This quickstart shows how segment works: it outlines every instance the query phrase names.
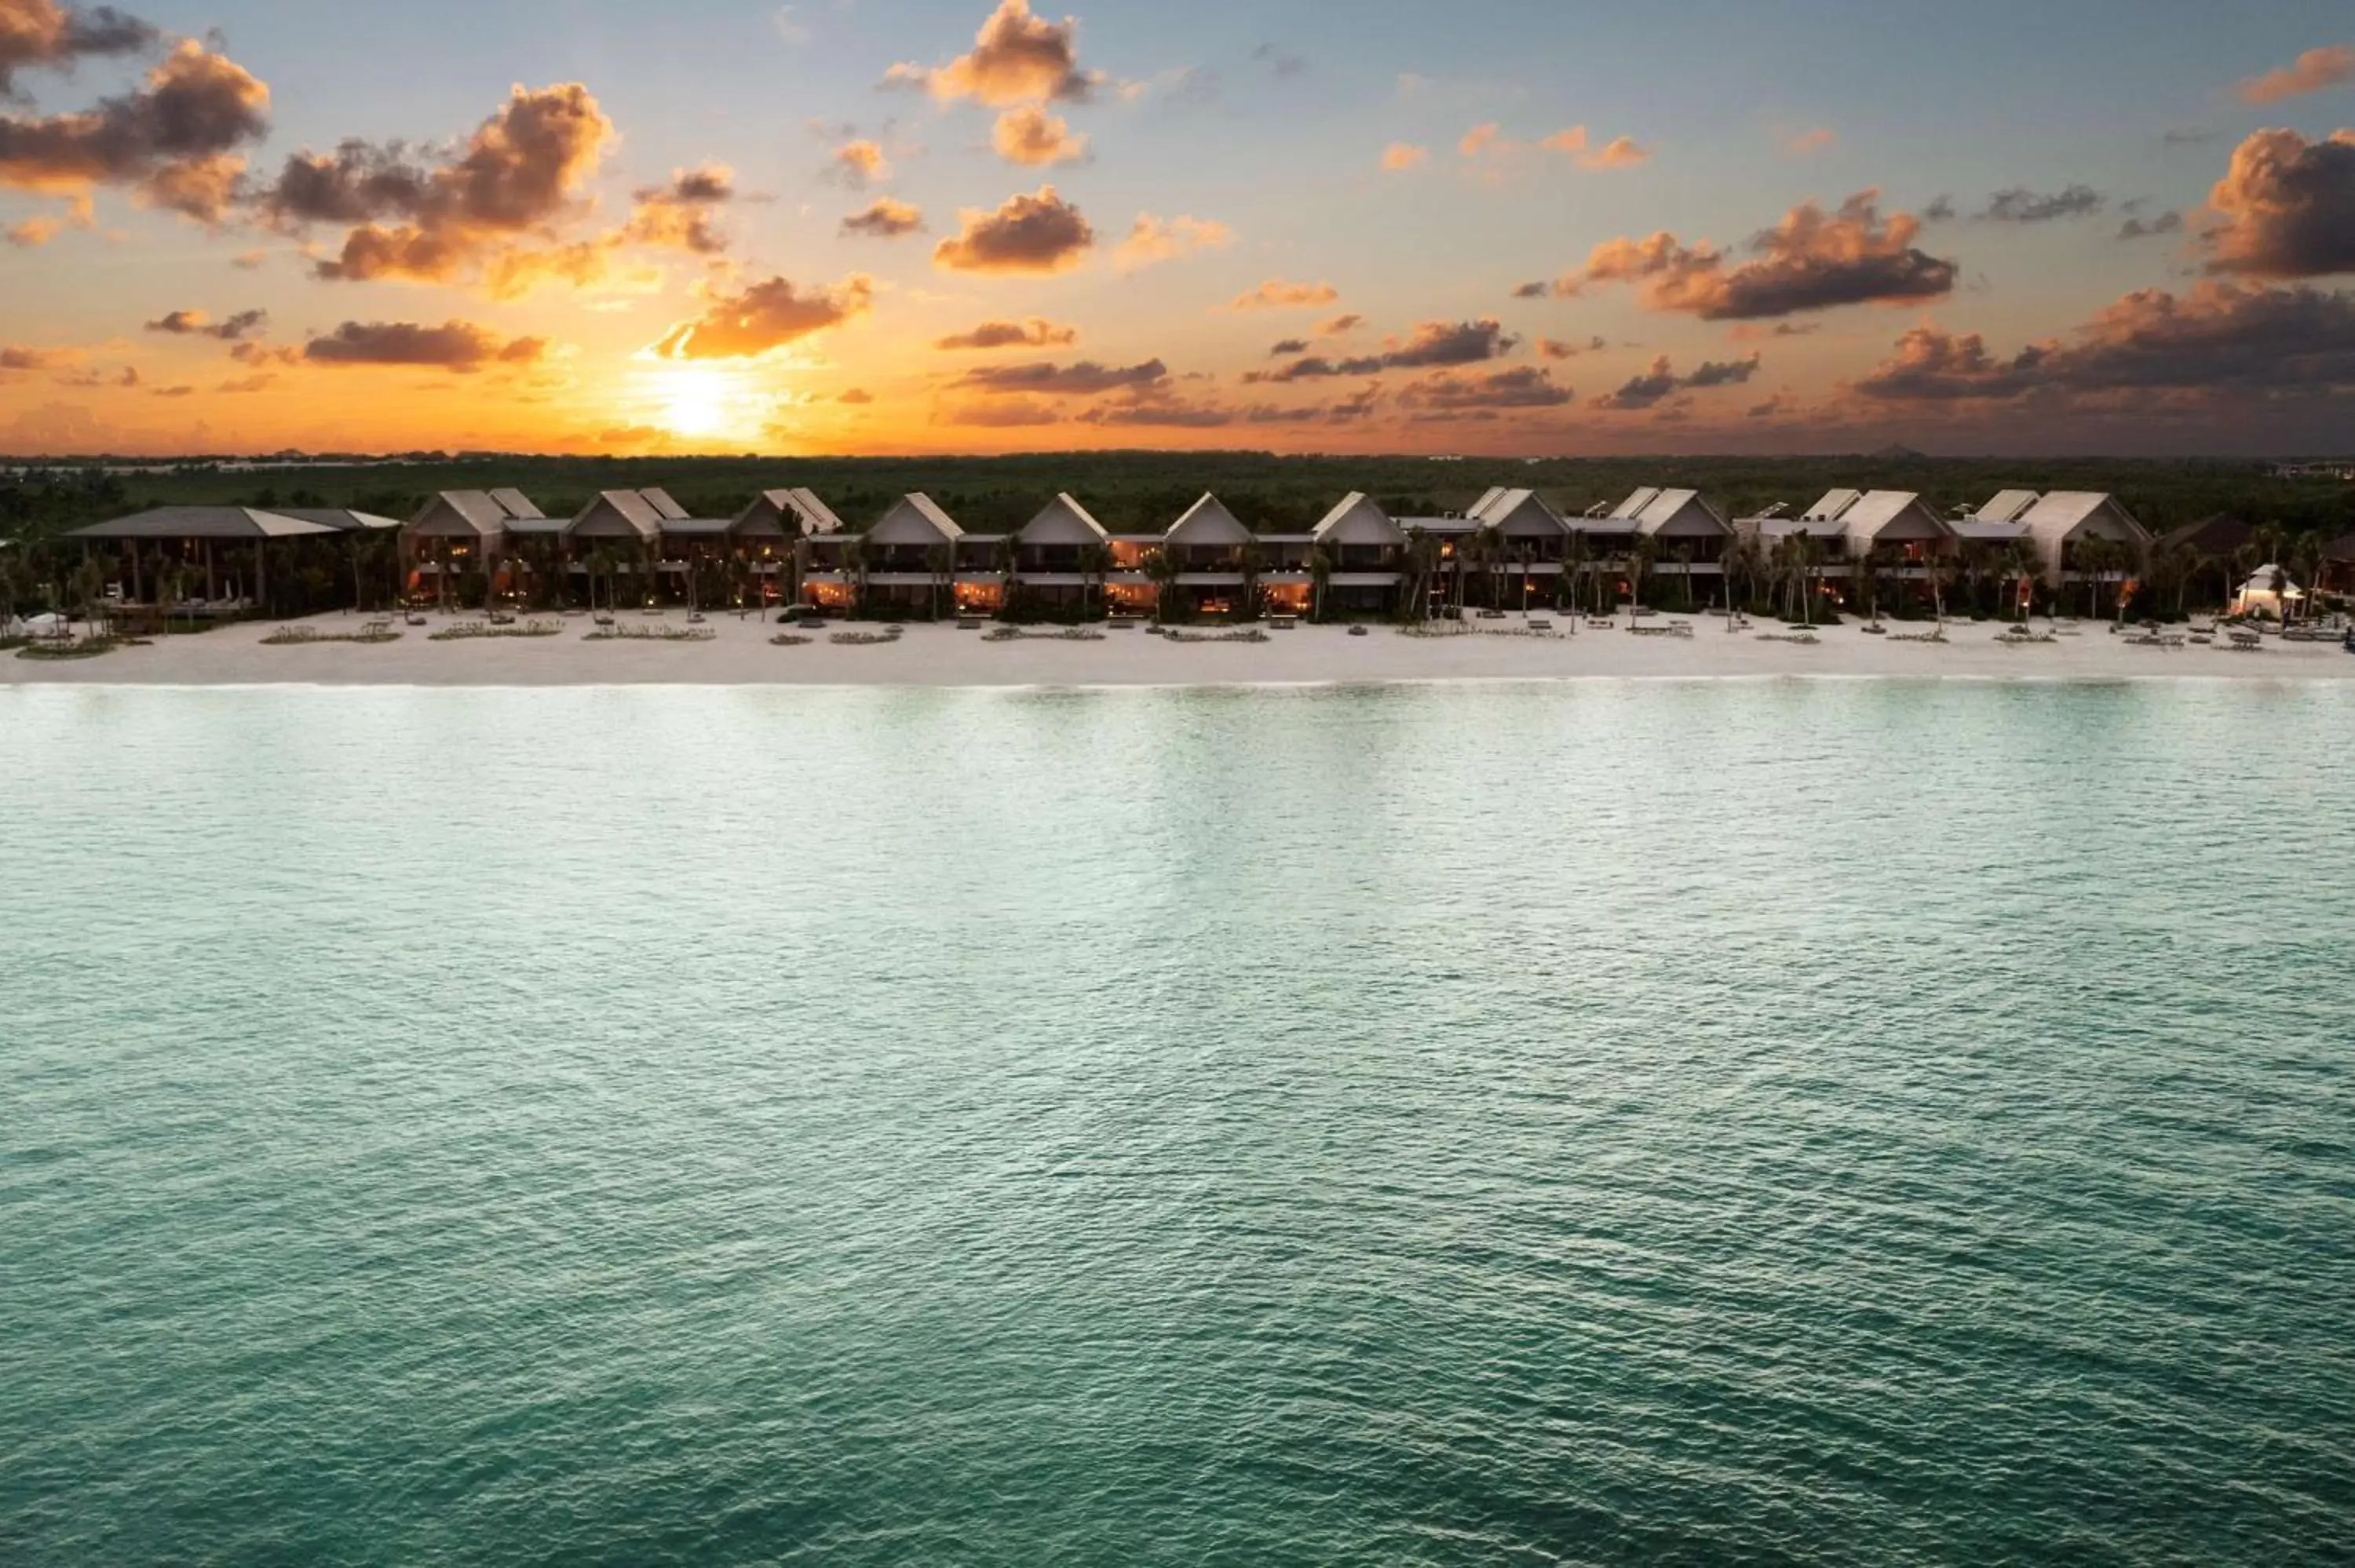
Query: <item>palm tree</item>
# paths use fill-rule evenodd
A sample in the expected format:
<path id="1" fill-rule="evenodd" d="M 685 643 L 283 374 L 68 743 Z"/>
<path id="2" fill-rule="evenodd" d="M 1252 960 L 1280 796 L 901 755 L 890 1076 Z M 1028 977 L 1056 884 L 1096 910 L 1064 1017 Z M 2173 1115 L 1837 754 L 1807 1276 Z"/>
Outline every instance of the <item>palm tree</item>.
<path id="1" fill-rule="evenodd" d="M 1175 601 L 1174 588 L 1181 571 L 1180 562 L 1167 547 L 1153 550 L 1144 560 L 1143 568 L 1149 580 L 1155 584 L 1155 616 L 1157 624 L 1168 624 Z"/>
<path id="2" fill-rule="evenodd" d="M 1083 590 L 1088 596 L 1086 602 L 1091 613 L 1103 608 L 1105 578 L 1111 563 L 1109 548 L 1102 543 L 1091 542 L 1081 548 L 1080 558 L 1083 577 Z"/>
<path id="3" fill-rule="evenodd" d="M 1322 543 L 1312 546 L 1309 556 L 1309 566 L 1312 581 L 1311 620 L 1322 622 L 1323 619 L 1323 604 L 1327 583 L 1333 568 L 1333 558 Z"/>
<path id="4" fill-rule="evenodd" d="M 1682 602 L 1684 610 L 1689 614 L 1695 608 L 1692 582 L 1693 548 L 1689 541 L 1678 545 L 1674 553 L 1678 565 L 1682 588 Z"/>
<path id="5" fill-rule="evenodd" d="M 1436 536 L 1418 528 L 1410 536 L 1407 552 L 1412 585 L 1412 607 L 1414 622 L 1420 624 L 1427 621 L 1431 584 L 1442 558 L 1442 547 Z"/>
<path id="6" fill-rule="evenodd" d="M 853 534 L 845 539 L 841 553 L 847 589 L 846 615 L 853 618 L 861 613 L 865 607 L 867 568 L 869 556 L 868 544 L 864 535 Z"/>
<path id="7" fill-rule="evenodd" d="M 1630 625 L 1634 625 L 1650 569 L 1657 557 L 1657 544 L 1650 536 L 1638 535 L 1630 557 L 1629 566 L 1629 594 Z"/>
<path id="8" fill-rule="evenodd" d="M 1574 636 L 1578 629 L 1578 602 L 1579 580 L 1590 558 L 1591 548 L 1583 531 L 1572 531 L 1565 544 L 1561 584 L 1558 596 L 1571 612 L 1571 629 Z"/>
<path id="9" fill-rule="evenodd" d="M 926 558 L 931 579 L 930 609 L 932 619 L 936 620 L 940 618 L 940 602 L 942 591 L 954 572 L 954 549 L 945 543 L 934 545 L 927 550 Z"/>
<path id="10" fill-rule="evenodd" d="M 1251 618 L 1256 618 L 1258 608 L 1258 577 L 1264 566 L 1264 552 L 1254 537 L 1238 547 L 1235 559 L 1244 580 L 1239 603 L 1247 608 Z"/>

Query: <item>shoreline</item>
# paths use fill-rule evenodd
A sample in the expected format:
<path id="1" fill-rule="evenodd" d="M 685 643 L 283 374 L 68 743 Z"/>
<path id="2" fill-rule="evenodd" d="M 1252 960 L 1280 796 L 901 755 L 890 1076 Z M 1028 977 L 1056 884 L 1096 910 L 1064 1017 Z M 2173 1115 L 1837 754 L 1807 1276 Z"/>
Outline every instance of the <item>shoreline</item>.
<path id="1" fill-rule="evenodd" d="M 2015 648 L 1998 641 L 1996 622 L 1949 622 L 1946 643 L 1894 642 L 1852 624 L 1819 630 L 1815 646 L 1759 640 L 1765 622 L 1738 633 L 1696 615 L 1690 637 L 1634 637 L 1623 626 L 1542 635 L 1480 627 L 1448 635 L 1410 638 L 1385 625 L 1354 638 L 1340 625 L 1268 630 L 1265 642 L 1173 642 L 1138 628 L 1103 631 L 1097 640 L 1038 637 L 993 644 L 946 623 L 911 623 L 895 641 L 843 646 L 816 632 L 806 646 L 772 646 L 775 623 L 725 615 L 709 620 L 709 641 L 585 641 L 586 620 L 568 618 L 555 636 L 430 642 L 430 632 L 472 617 L 439 617 L 389 642 L 265 646 L 261 640 L 289 624 L 327 633 L 355 631 L 361 617 L 332 614 L 291 623 L 243 622 L 82 660 L 51 662 L 0 654 L 0 686 L 549 688 L 569 686 L 798 686 L 1067 690 L 1237 688 L 1300 689 L 1480 683 L 1913 680 L 2030 684 L 2187 680 L 2302 682 L 2355 681 L 2355 660 L 2336 642 L 2286 643 L 2271 637 L 2254 653 L 2197 644 L 2172 649 L 2132 645 L 2100 622 L 2070 628 L 2055 641 Z M 682 613 L 627 624 L 683 629 Z"/>

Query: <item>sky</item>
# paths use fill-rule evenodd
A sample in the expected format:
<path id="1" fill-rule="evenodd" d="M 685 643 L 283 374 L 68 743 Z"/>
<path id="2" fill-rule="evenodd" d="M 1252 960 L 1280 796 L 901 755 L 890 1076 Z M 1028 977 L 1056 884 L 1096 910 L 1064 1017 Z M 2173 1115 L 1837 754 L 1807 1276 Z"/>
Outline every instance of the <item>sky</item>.
<path id="1" fill-rule="evenodd" d="M 0 453 L 526 450 L 624 455 L 937 453 L 1135 448 L 1495 455 L 1850 451 L 1901 442 L 1939 454 L 2281 455 L 2355 450 L 2355 26 L 2341 0 L 2232 8 L 2192 0 L 1612 4 L 1097 3 L 1074 15 L 1015 0 L 418 1 L 368 8 L 260 0 L 0 1 Z"/>

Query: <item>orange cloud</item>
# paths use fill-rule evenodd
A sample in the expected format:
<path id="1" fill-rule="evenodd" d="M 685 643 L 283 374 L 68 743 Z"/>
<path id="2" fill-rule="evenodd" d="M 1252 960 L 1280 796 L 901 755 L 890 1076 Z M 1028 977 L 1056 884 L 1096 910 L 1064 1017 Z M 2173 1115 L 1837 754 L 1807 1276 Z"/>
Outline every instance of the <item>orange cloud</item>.
<path id="1" fill-rule="evenodd" d="M 961 210 L 963 228 L 959 235 L 944 239 L 934 249 L 934 265 L 942 270 L 975 272 L 1050 274 L 1082 265 L 1095 242 L 1095 233 L 1077 207 L 1064 201 L 1050 184 L 1032 195 L 1014 195 L 993 212 Z"/>
<path id="2" fill-rule="evenodd" d="M 1874 190 L 1855 194 L 1833 215 L 1811 202 L 1792 209 L 1778 226 L 1752 241 L 1753 260 L 1730 266 L 1726 254 L 1710 246 L 1686 247 L 1665 230 L 1640 241 L 1622 237 L 1595 247 L 1583 270 L 1556 281 L 1555 294 L 1576 293 L 1584 283 L 1624 281 L 1639 284 L 1646 309 L 1690 313 L 1708 320 L 1755 320 L 1862 302 L 1915 303 L 1951 294 L 1958 270 L 1954 261 L 1931 257 L 1913 246 L 1921 221 L 1909 214 L 1896 214 L 1882 224 Z"/>
<path id="3" fill-rule="evenodd" d="M 1029 166 L 1049 166 L 1082 158 L 1086 154 L 1087 137 L 1071 135 L 1067 121 L 1036 105 L 1027 105 L 1003 112 L 995 122 L 993 143 L 999 155 L 1010 163 Z"/>
<path id="4" fill-rule="evenodd" d="M 407 323 L 343 323 L 332 334 L 310 340 L 302 353 L 307 363 L 333 366 L 429 366 L 469 374 L 493 363 L 528 364 L 545 356 L 546 340 L 531 336 L 506 341 L 479 324 L 454 320 L 437 327 Z"/>
<path id="5" fill-rule="evenodd" d="M 1471 128 L 1459 141 L 1458 151 L 1463 157 L 1473 158 L 1498 145 L 1501 141 L 1501 127 L 1496 122 L 1487 122 Z"/>
<path id="6" fill-rule="evenodd" d="M 1115 267 L 1126 273 L 1205 249 L 1227 248 L 1235 241 L 1234 232 L 1224 223 L 1183 215 L 1166 220 L 1151 214 L 1140 214 L 1129 234 L 1114 252 Z"/>
<path id="7" fill-rule="evenodd" d="M 1380 166 L 1384 172 L 1403 172 L 1427 164 L 1429 157 L 1428 150 L 1421 146 L 1401 143 L 1391 143 L 1381 154 Z"/>
<path id="8" fill-rule="evenodd" d="M 46 117 L 0 115 L 0 189 L 83 193 L 99 185 L 128 186 L 140 200 L 208 222 L 218 222 L 245 164 L 237 150 L 268 133 L 269 88 L 231 60 L 187 39 L 153 68 L 137 89 L 89 111 Z M 16 64 L 44 63 L 48 13 L 42 0 L 9 0 L 16 15 L 0 14 L 0 81 Z M 89 26 L 133 26 L 111 10 L 91 12 Z M 68 30 L 86 25 L 69 13 Z"/>
<path id="9" fill-rule="evenodd" d="M 2243 80 L 2236 89 L 2238 98 L 2250 104 L 2267 104 L 2316 92 L 2355 79 L 2355 48 L 2340 45 L 2310 49 L 2300 54 L 2292 65 Z"/>
<path id="10" fill-rule="evenodd" d="M 1651 154 L 1631 137 L 1623 135 L 1614 139 L 1601 149 L 1581 159 L 1582 166 L 1592 169 L 1604 170 L 1636 166 L 1649 160 Z"/>
<path id="11" fill-rule="evenodd" d="M 508 250 L 580 207 L 581 193 L 615 138 L 615 128 L 585 87 L 571 82 L 532 91 L 519 86 L 450 161 L 430 167 L 412 163 L 402 147 L 346 141 L 329 157 L 304 153 L 289 158 L 277 180 L 260 196 L 260 207 L 280 226 L 298 229 L 323 223 L 351 224 L 339 255 L 317 264 L 316 276 L 357 281 L 384 279 L 447 283 L 481 272 Z M 527 275 L 538 270 L 527 264 L 513 270 Z"/>
<path id="12" fill-rule="evenodd" d="M 1328 282 L 1297 283 L 1272 278 L 1232 301 L 1228 309 L 1238 312 L 1320 306 L 1337 302 L 1340 297 L 1338 291 Z"/>
<path id="13" fill-rule="evenodd" d="M 968 331 L 937 339 L 933 346 L 942 351 L 983 350 L 1011 346 L 1053 346 L 1072 344 L 1078 338 L 1077 329 L 1033 316 L 1023 322 L 988 321 Z"/>
<path id="14" fill-rule="evenodd" d="M 1837 143 L 1837 132 L 1827 127 L 1816 127 L 1787 137 L 1783 142 L 1784 150 L 1793 156 L 1806 156 L 1829 148 Z"/>
<path id="15" fill-rule="evenodd" d="M 2355 130 L 2340 130 L 2328 140 L 2310 143 L 2291 130 L 2264 130 L 2253 133 L 2236 147 L 2225 175 L 2211 190 L 2208 204 L 2221 221 L 2208 237 L 2211 251 L 2211 270 L 2269 278 L 2305 278 L 2355 271 Z"/>
<path id="16" fill-rule="evenodd" d="M 932 70 L 911 64 L 894 65 L 886 75 L 886 85 L 920 86 L 943 101 L 968 98 L 999 109 L 1024 102 L 1086 101 L 1101 81 L 1094 73 L 1082 71 L 1077 64 L 1076 18 L 1067 17 L 1058 24 L 1034 16 L 1026 0 L 1003 0 L 976 34 L 974 50 Z"/>
<path id="17" fill-rule="evenodd" d="M 890 178 L 893 171 L 884 149 L 872 139 L 850 141 L 834 151 L 829 172 L 837 180 L 853 189 L 862 189 L 871 183 Z"/>
<path id="18" fill-rule="evenodd" d="M 755 357 L 842 324 L 868 312 L 872 304 L 872 280 L 855 274 L 835 288 L 805 291 L 779 275 L 738 292 L 715 297 L 699 318 L 676 326 L 653 350 L 661 357 L 682 360 Z"/>
<path id="19" fill-rule="evenodd" d="M 884 196 L 866 208 L 843 219 L 839 230 L 844 234 L 889 238 L 921 231 L 924 226 L 921 210 L 911 205 Z"/>

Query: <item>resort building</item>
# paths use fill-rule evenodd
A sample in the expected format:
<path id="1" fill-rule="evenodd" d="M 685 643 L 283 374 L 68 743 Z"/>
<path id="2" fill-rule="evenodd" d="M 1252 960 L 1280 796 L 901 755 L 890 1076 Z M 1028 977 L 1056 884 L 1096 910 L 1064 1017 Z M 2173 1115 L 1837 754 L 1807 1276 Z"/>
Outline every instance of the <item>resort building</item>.
<path id="1" fill-rule="evenodd" d="M 1056 613 L 1078 613 L 1087 609 L 1110 565 L 1109 535 L 1086 508 L 1068 493 L 1059 493 L 1014 536 L 1012 589 L 1026 607 Z"/>
<path id="2" fill-rule="evenodd" d="M 847 608 L 854 604 L 905 611 L 926 610 L 938 614 L 949 602 L 958 567 L 956 546 L 964 531 L 926 494 L 915 492 L 900 498 L 865 535 L 825 534 L 805 541 L 812 568 L 805 575 L 805 593 L 812 603 L 826 608 Z"/>
<path id="3" fill-rule="evenodd" d="M 1312 546 L 1323 567 L 1322 599 L 1311 606 L 1317 614 L 1375 615 L 1399 609 L 1407 566 L 1408 536 L 1404 529 L 1365 494 L 1352 492 L 1333 507 L 1311 532 Z"/>
<path id="4" fill-rule="evenodd" d="M 450 491 L 438 493 L 400 532 L 400 571 L 408 594 L 441 590 L 452 577 L 472 571 L 488 574 L 504 553 L 512 524 L 547 522 L 539 508 L 516 490 Z"/>
<path id="5" fill-rule="evenodd" d="M 2144 571 L 2153 541 L 2150 533 L 2113 495 L 2104 493 L 2056 492 L 2040 496 L 2031 491 L 2007 490 L 1995 496 L 1974 515 L 1981 521 L 2019 524 L 2040 556 L 2047 586 L 2054 589 L 2088 581 L 2119 586 Z"/>
<path id="6" fill-rule="evenodd" d="M 1633 524 L 1625 533 L 1591 534 L 1595 545 L 1606 544 L 1612 558 L 1619 558 L 1649 542 L 1650 574 L 1682 581 L 1689 602 L 1714 596 L 1715 583 L 1721 577 L 1724 551 L 1737 532 L 1720 508 L 1696 490 L 1657 487 L 1636 492 L 1605 519 L 1591 520 L 1596 524 Z M 1584 518 L 1571 525 L 1586 533 Z"/>
<path id="7" fill-rule="evenodd" d="M 103 597 L 118 605 L 144 605 L 170 580 L 176 588 L 176 604 L 161 607 L 174 614 L 218 615 L 240 613 L 267 602 L 272 543 L 332 538 L 354 529 L 277 512 L 234 506 L 166 506 L 70 531 L 66 537 L 82 542 L 86 556 L 96 556 L 98 546 L 110 546 L 116 561 Z"/>
<path id="8" fill-rule="evenodd" d="M 1206 493 L 1174 524 L 1164 537 L 1161 549 L 1170 564 L 1167 602 L 1160 607 L 1164 616 L 1214 617 L 1235 613 L 1243 608 L 1258 543 L 1253 535 L 1213 494 Z"/>

